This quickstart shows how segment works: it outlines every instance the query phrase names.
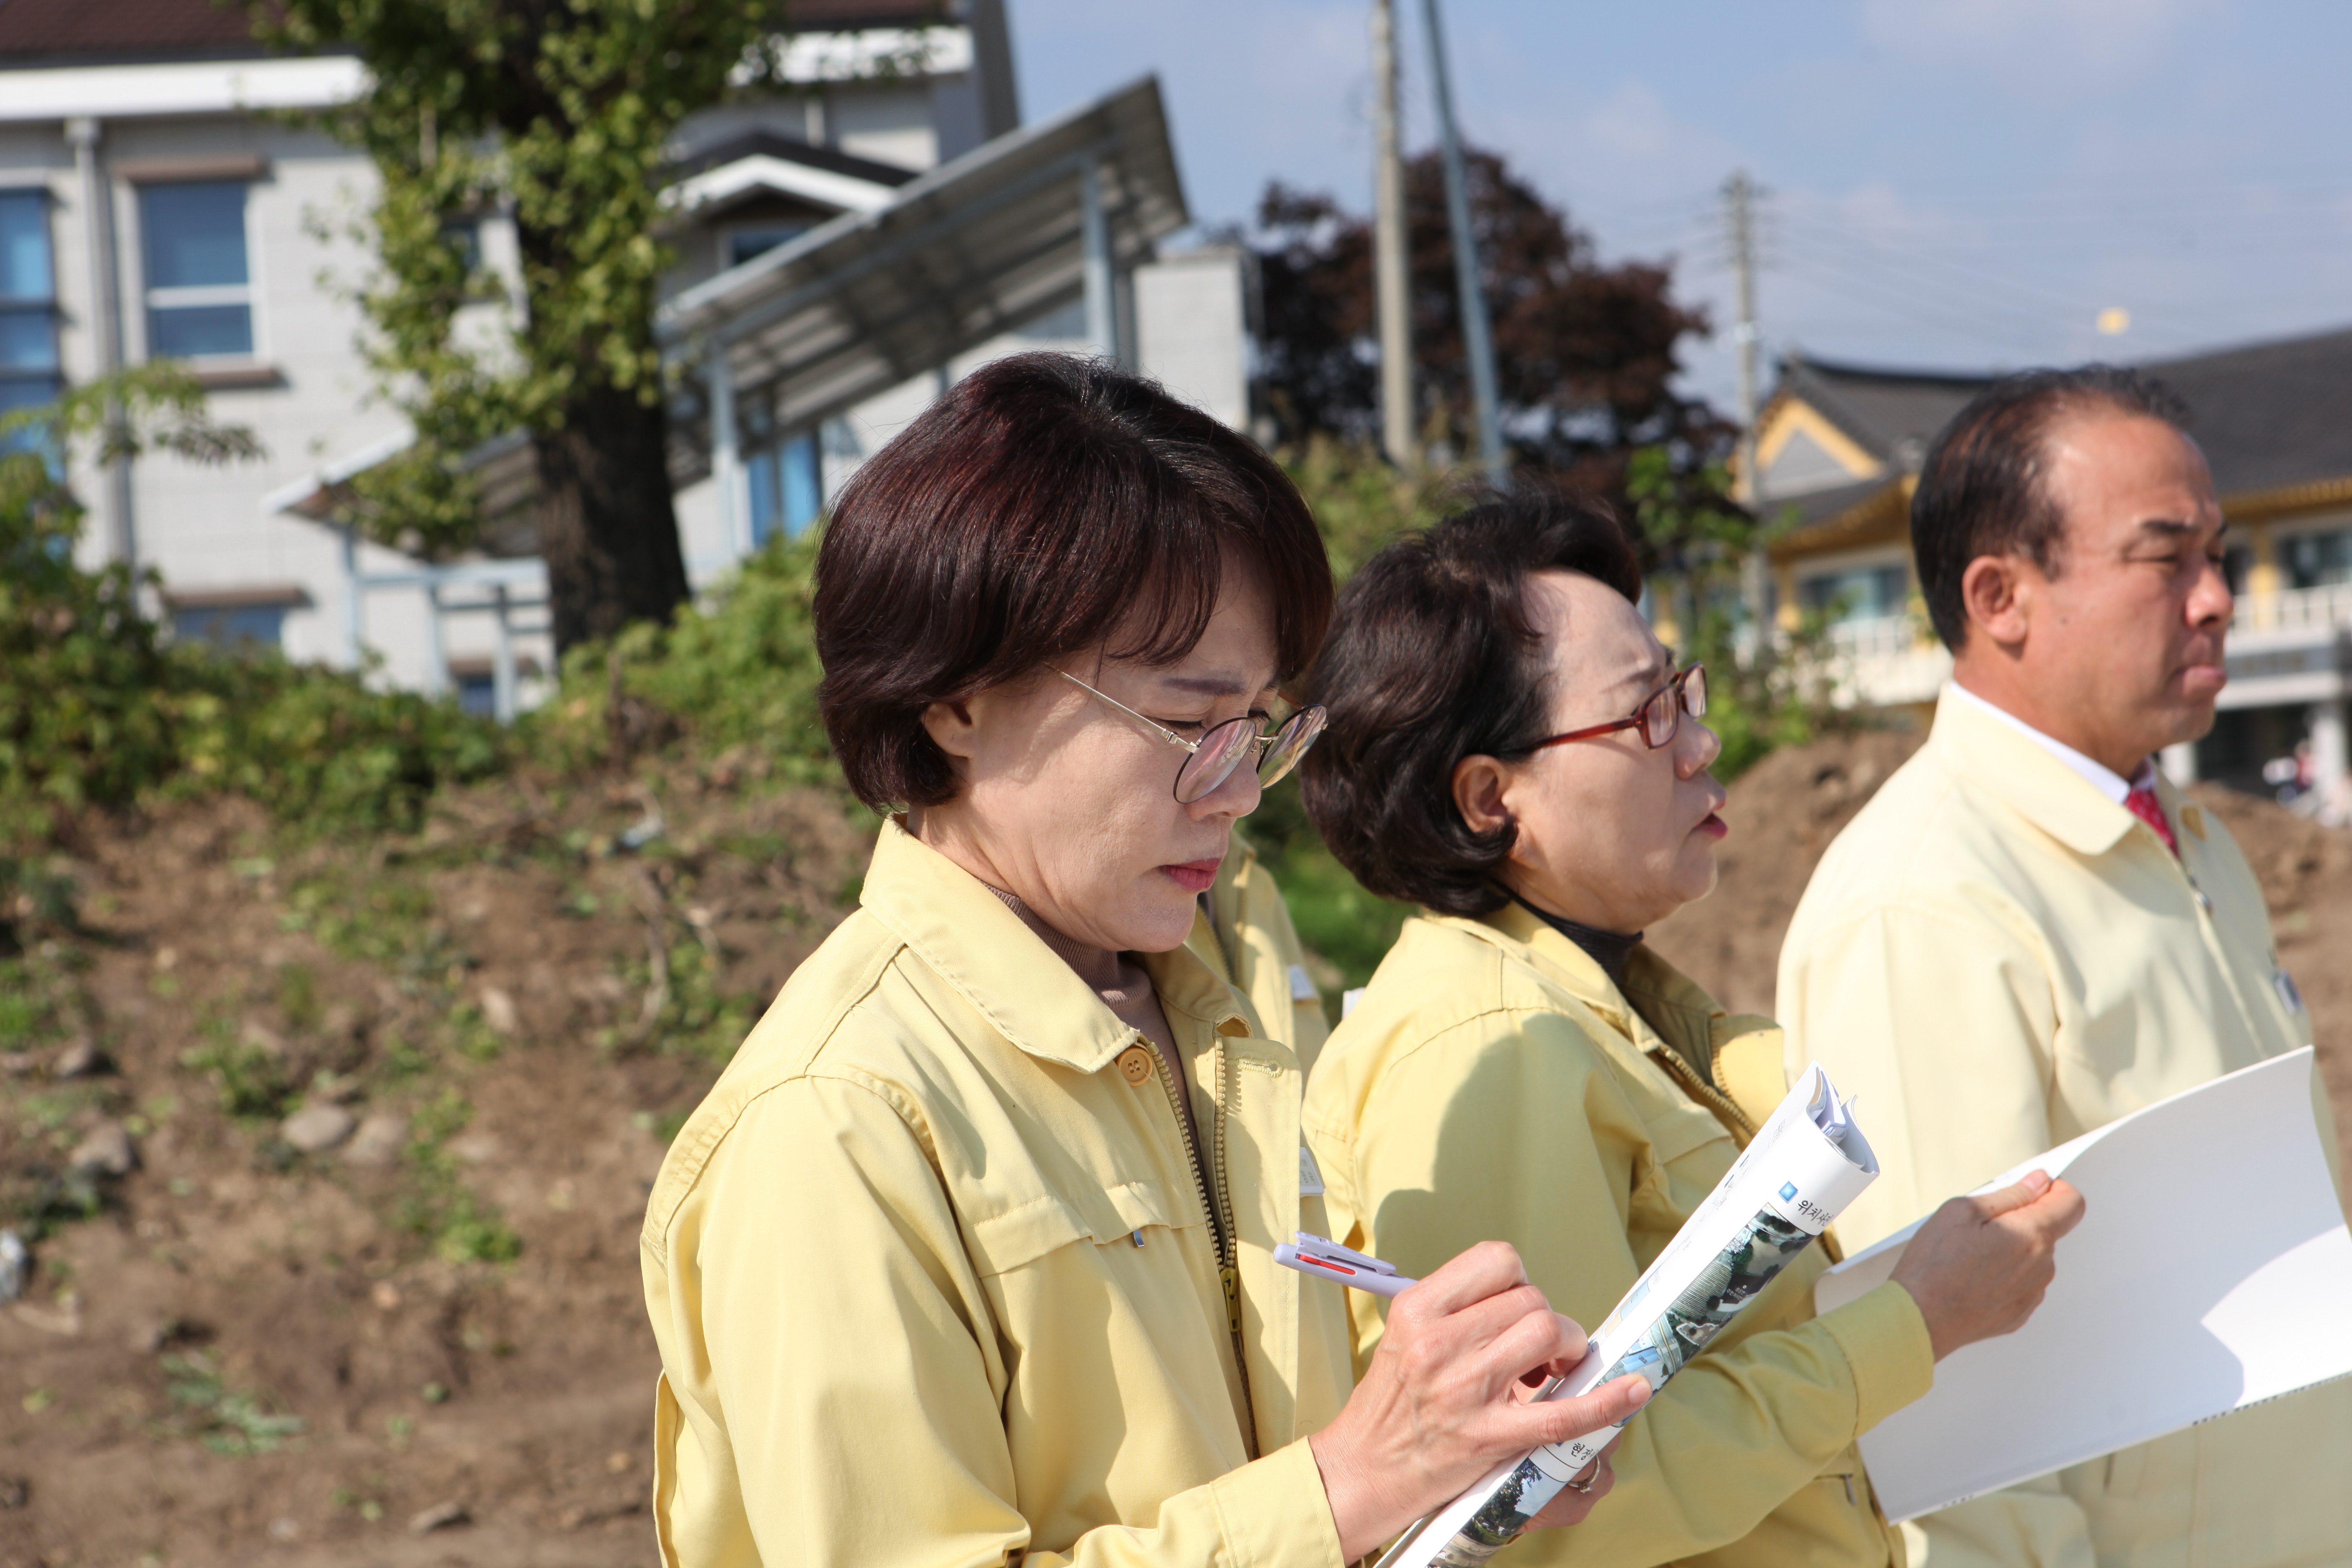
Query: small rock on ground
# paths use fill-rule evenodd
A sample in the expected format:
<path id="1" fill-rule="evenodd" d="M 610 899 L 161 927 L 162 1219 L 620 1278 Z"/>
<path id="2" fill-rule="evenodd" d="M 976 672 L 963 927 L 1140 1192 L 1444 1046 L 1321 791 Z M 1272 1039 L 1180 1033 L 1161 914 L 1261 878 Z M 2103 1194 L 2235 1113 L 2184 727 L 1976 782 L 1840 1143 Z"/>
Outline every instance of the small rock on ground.
<path id="1" fill-rule="evenodd" d="M 484 987 L 480 994 L 479 1003 L 484 1021 L 497 1034 L 509 1037 L 517 1033 L 520 1022 L 517 1006 L 510 994 L 499 986 Z"/>
<path id="2" fill-rule="evenodd" d="M 129 1173 L 137 1164 L 136 1147 L 128 1131 L 119 1122 L 108 1119 L 94 1125 L 69 1155 L 68 1165 L 74 1171 L 120 1176 Z"/>
<path id="3" fill-rule="evenodd" d="M 449 1501 L 424 1510 L 412 1518 L 409 1528 L 413 1533 L 422 1535 L 442 1529 L 465 1525 L 471 1522 L 469 1510 L 463 1502 Z"/>
<path id="4" fill-rule="evenodd" d="M 320 1153 L 335 1147 L 352 1136 L 359 1122 L 349 1110 L 331 1103 L 306 1104 L 280 1123 L 279 1135 L 286 1143 L 305 1153 Z"/>
<path id="5" fill-rule="evenodd" d="M 408 1137 L 408 1119 L 395 1111 L 377 1110 L 362 1119 L 341 1156 L 351 1165 L 367 1168 L 388 1166 L 404 1151 Z"/>
<path id="6" fill-rule="evenodd" d="M 110 1065 L 105 1055 L 92 1039 L 86 1037 L 75 1039 L 63 1049 L 51 1066 L 51 1077 L 62 1080 L 96 1076 L 106 1070 Z"/>

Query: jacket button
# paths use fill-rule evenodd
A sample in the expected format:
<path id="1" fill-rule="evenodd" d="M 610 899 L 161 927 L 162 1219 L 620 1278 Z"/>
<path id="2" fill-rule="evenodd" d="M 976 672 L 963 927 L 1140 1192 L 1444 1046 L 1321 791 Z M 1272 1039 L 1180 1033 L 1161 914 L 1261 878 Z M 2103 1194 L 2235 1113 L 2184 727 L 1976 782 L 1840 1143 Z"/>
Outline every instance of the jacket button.
<path id="1" fill-rule="evenodd" d="M 1140 1086 L 1154 1075 L 1154 1063 L 1151 1052 L 1142 1046 L 1131 1046 L 1120 1053 L 1117 1058 L 1117 1063 L 1122 1076 L 1130 1086 Z"/>

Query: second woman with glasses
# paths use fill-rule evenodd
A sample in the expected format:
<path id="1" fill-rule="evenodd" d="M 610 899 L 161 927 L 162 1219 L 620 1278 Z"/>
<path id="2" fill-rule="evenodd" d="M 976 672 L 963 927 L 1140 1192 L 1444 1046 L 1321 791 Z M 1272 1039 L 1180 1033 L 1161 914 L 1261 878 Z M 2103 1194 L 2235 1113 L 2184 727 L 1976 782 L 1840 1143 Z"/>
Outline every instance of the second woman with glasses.
<path id="1" fill-rule="evenodd" d="M 1733 1017 L 1643 944 L 1644 930 L 1713 887 L 1723 823 L 1703 670 L 1678 668 L 1636 608 L 1642 580 L 1626 536 L 1605 507 L 1572 499 L 1528 497 L 1479 506 L 1381 552 L 1349 583 L 1310 686 L 1329 727 L 1301 764 L 1307 807 L 1335 854 L 1372 892 L 1420 905 L 1356 1006 L 1333 1032 L 1310 1079 L 1305 1116 L 1337 1238 L 1413 1274 L 1480 1239 L 1507 1239 L 1520 1250 L 1534 1283 L 1585 1322 L 1605 1315 L 1717 1182 L 1782 1092 L 1780 1033 L 1764 1019 Z M 1810 1301 L 1824 1248 L 1799 1259 L 1657 1395 L 1617 1448 L 1615 1494 L 1579 1530 L 1512 1546 L 1519 1568 L 1570 1562 L 1622 1568 L 1676 1561 L 1864 1568 L 1903 1560 L 1901 1541 L 1878 1513 L 1854 1441 L 1879 1419 L 1927 1392 L 1941 1355 L 2023 1322 L 2053 1275 L 2052 1247 L 2081 1210 L 2072 1189 L 2042 1182 L 1948 1206 L 1921 1230 L 1890 1283 L 1816 1321 Z M 1395 1331 L 1377 1298 L 1349 1296 L 1360 1365 Z"/>

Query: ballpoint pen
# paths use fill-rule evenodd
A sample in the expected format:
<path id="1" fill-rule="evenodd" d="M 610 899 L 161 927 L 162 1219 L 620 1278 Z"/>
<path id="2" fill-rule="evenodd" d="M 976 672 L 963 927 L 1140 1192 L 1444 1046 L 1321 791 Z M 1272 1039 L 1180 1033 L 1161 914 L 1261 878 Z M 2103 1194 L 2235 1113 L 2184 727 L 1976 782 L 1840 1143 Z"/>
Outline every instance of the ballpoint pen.
<path id="1" fill-rule="evenodd" d="M 1294 1233 L 1294 1243 L 1279 1243 L 1273 1251 L 1276 1262 L 1303 1273 L 1391 1299 L 1419 1281 L 1399 1274 L 1393 1266 L 1311 1233 Z"/>

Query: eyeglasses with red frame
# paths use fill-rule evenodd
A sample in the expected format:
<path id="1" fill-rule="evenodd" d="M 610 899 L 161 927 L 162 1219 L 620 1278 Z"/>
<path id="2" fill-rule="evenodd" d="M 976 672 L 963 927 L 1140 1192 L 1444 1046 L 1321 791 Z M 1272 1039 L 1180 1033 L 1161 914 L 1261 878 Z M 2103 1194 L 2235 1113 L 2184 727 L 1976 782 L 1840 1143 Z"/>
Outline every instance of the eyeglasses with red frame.
<path id="1" fill-rule="evenodd" d="M 1554 735 L 1535 742 L 1530 751 L 1590 739 L 1631 729 L 1638 729 L 1646 746 L 1654 751 L 1669 743 L 1678 732 L 1680 715 L 1686 713 L 1696 719 L 1704 717 L 1706 710 L 1706 689 L 1704 665 L 1693 664 L 1652 694 L 1627 718 Z"/>

